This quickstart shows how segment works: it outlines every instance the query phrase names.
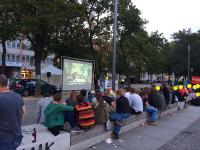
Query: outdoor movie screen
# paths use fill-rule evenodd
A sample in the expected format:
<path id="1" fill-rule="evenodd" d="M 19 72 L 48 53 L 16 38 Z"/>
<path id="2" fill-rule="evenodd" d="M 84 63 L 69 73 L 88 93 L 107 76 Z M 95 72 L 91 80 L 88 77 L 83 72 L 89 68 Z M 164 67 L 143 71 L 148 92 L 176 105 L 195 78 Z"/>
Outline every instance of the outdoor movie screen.
<path id="1" fill-rule="evenodd" d="M 62 89 L 63 91 L 74 90 L 79 90 L 83 89 L 90 90 L 92 89 L 93 73 L 93 61 L 83 61 L 71 59 L 65 58 L 63 58 L 63 76 Z"/>

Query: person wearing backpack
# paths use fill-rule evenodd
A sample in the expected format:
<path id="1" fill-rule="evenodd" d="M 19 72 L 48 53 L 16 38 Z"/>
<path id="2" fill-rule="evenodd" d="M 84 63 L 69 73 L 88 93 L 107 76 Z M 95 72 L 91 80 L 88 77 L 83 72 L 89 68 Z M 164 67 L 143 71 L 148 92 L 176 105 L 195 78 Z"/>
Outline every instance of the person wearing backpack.
<path id="1" fill-rule="evenodd" d="M 94 116 L 94 112 L 93 112 L 91 103 L 90 102 L 86 102 L 84 101 L 84 97 L 81 95 L 77 95 L 77 105 L 75 107 L 75 111 L 77 122 L 80 128 L 84 129 L 88 129 L 94 126 L 95 122 Z"/>

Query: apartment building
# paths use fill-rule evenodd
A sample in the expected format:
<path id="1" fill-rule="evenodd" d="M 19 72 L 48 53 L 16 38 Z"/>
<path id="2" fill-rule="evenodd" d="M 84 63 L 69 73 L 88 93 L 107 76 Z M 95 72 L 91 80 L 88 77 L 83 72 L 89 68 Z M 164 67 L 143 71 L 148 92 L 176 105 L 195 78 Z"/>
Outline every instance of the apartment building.
<path id="1" fill-rule="evenodd" d="M 26 40 L 23 41 L 22 51 L 20 54 L 20 41 L 16 40 L 17 41 L 7 41 L 6 44 L 7 51 L 6 58 L 6 75 L 11 78 L 19 78 L 21 73 L 21 78 L 32 78 L 35 70 L 34 61 L 34 51 L 30 50 L 30 43 Z M 53 64 L 54 54 L 49 54 L 45 60 L 41 62 L 41 68 L 42 68 L 51 64 Z M 2 46 L 0 43 L 0 68 L 2 65 Z M 22 61 L 20 61 L 20 55 L 22 55 Z"/>

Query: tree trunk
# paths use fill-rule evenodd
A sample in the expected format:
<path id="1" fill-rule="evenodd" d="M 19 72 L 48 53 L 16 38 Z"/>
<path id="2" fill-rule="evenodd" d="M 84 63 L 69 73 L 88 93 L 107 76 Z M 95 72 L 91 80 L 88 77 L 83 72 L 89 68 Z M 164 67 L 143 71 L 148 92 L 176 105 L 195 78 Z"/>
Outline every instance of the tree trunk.
<path id="1" fill-rule="evenodd" d="M 5 74 L 6 66 L 6 40 L 2 39 L 2 46 L 3 50 L 2 55 L 2 66 L 1 73 L 4 74 Z"/>
<path id="2" fill-rule="evenodd" d="M 130 64 L 128 64 L 126 57 L 126 55 L 122 42 L 120 42 L 121 47 L 123 56 L 123 59 L 126 66 L 126 72 L 125 70 L 126 74 L 127 82 L 128 86 L 130 86 Z"/>
<path id="3" fill-rule="evenodd" d="M 95 62 L 95 67 L 94 65 L 95 69 L 94 71 L 95 75 L 95 78 L 98 79 L 99 75 L 99 64 L 97 54 L 95 48 L 94 50 L 93 40 L 92 42 L 92 38 L 91 36 L 89 40 L 90 44 L 90 48 L 93 56 L 93 58 Z"/>
<path id="4" fill-rule="evenodd" d="M 37 35 L 36 38 L 35 53 L 35 69 L 36 77 L 37 81 L 35 87 L 35 95 L 33 96 L 37 97 L 40 97 L 41 93 L 41 81 L 40 83 L 41 75 L 41 64 L 42 58 L 44 47 L 44 37 L 40 35 Z"/>

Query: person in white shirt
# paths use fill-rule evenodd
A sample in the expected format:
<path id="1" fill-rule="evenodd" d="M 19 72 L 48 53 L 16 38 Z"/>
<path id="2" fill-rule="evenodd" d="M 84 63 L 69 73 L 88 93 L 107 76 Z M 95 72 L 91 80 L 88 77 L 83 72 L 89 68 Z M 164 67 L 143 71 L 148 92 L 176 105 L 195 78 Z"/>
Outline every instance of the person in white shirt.
<path id="1" fill-rule="evenodd" d="M 130 88 L 130 95 L 128 101 L 129 99 L 129 103 L 131 110 L 131 114 L 139 114 L 143 112 L 143 102 L 141 97 L 139 96 L 141 95 L 136 94 L 136 93 L 134 88 Z"/>
<path id="2" fill-rule="evenodd" d="M 37 104 L 36 113 L 36 123 L 39 124 L 44 124 L 45 122 L 45 117 L 44 112 L 46 108 L 53 99 L 50 94 L 51 93 L 47 92 L 44 94 L 44 98 L 40 99 Z"/>
<path id="3" fill-rule="evenodd" d="M 126 92 L 124 96 L 125 97 L 129 100 L 131 94 L 130 87 L 127 87 L 125 88 Z"/>

